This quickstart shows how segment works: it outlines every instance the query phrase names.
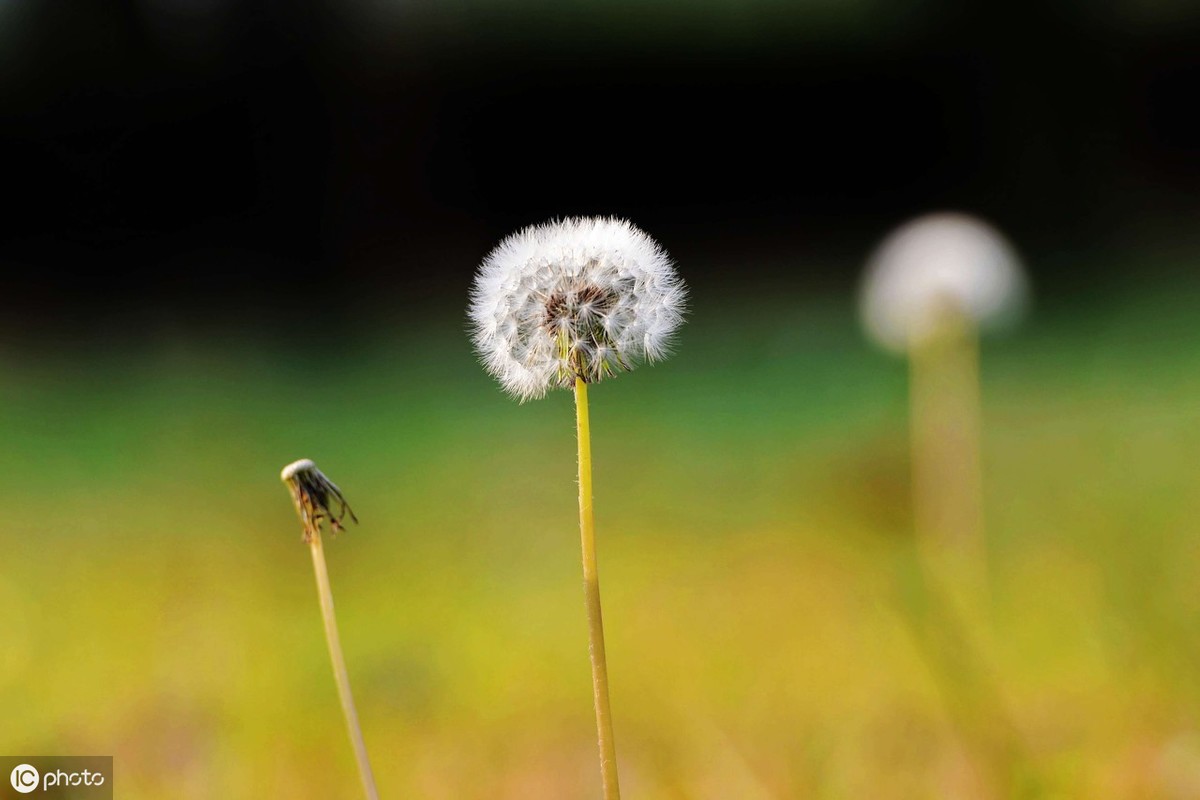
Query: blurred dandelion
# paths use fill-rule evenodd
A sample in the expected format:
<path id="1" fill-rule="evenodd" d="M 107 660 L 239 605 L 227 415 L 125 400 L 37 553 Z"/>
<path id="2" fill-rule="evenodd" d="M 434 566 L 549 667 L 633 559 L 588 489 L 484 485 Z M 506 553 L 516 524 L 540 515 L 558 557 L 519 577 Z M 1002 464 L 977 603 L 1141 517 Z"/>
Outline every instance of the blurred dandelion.
<path id="1" fill-rule="evenodd" d="M 542 396 L 552 388 L 573 388 L 576 400 L 580 521 L 585 598 L 602 780 L 605 800 L 620 798 L 610 705 L 593 520 L 588 386 L 667 354 L 672 335 L 683 320 L 686 292 L 666 253 L 653 239 L 627 221 L 609 218 L 573 218 L 526 228 L 502 241 L 485 259 L 475 279 L 469 310 L 474 342 L 485 368 L 513 395 L 522 401 Z"/>
<path id="2" fill-rule="evenodd" d="M 985 571 L 980 452 L 980 406 L 978 360 L 978 333 L 1014 324 L 1025 307 L 1029 290 L 1015 251 L 1002 235 L 984 222 L 964 214 L 938 213 L 912 220 L 888 236 L 869 260 L 861 293 L 863 323 L 872 337 L 887 349 L 906 354 L 909 358 L 914 516 L 920 536 L 971 553 L 977 567 Z"/>
<path id="3" fill-rule="evenodd" d="M 942 327 L 955 324 L 955 317 L 980 330 L 997 330 L 1014 324 L 1024 310 L 1028 299 L 1027 283 L 1015 250 L 1001 234 L 985 222 L 964 214 L 943 212 L 928 215 L 906 223 L 889 235 L 870 258 L 861 297 L 862 316 L 869 333 L 887 349 L 907 353 L 943 333 Z"/>
<path id="4" fill-rule="evenodd" d="M 289 489 L 302 525 L 304 541 L 310 546 L 325 631 L 340 701 L 366 796 L 371 800 L 377 800 L 378 795 L 349 683 L 348 672 L 340 643 L 327 568 L 323 552 L 321 534 L 322 523 L 327 524 L 332 534 L 343 530 L 342 520 L 348 514 L 353 522 L 357 520 L 339 489 L 308 459 L 302 459 L 285 466 L 281 472 L 281 479 Z"/>
<path id="5" fill-rule="evenodd" d="M 974 762 L 972 767 L 981 797 L 992 796 L 988 786 L 1005 787 L 1005 797 L 1018 793 L 1024 749 L 1011 722 L 999 688 L 992 685 L 987 622 L 988 573 L 982 493 L 981 432 L 978 333 L 1014 324 L 1026 305 L 1028 289 L 1014 249 L 994 228 L 966 214 L 938 213 L 912 220 L 888 236 L 868 261 L 859 305 L 867 332 L 885 348 L 908 356 L 913 513 L 925 605 L 938 616 L 936 625 L 927 619 L 913 620 L 918 645 L 925 651 Z"/>

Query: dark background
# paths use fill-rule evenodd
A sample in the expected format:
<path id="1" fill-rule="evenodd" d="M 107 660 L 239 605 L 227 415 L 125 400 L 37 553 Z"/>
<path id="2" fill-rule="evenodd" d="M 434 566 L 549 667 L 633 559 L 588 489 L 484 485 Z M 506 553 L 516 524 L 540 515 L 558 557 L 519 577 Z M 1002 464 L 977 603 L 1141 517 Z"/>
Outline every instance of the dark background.
<path id="1" fill-rule="evenodd" d="M 661 240 L 700 287 L 740 280 L 789 281 L 815 290 L 853 286 L 862 257 L 890 226 L 924 210 L 955 207 L 983 215 L 1007 230 L 1029 259 L 1036 283 L 1051 296 L 1108 277 L 1100 253 L 1152 243 L 1158 249 L 1191 247 L 1200 185 L 1200 123 L 1194 109 L 1200 74 L 1200 12 L 1185 4 L 1030 2 L 667 3 L 457 3 L 252 3 L 235 0 L 144 0 L 140 3 L 6 1 L 0 5 L 0 166 L 7 208 L 0 223 L 0 331 L 12 341 L 86 338 L 98 330 L 150 337 L 164 326 L 185 330 L 233 325 L 266 330 L 289 319 L 320 319 L 335 326 L 462 304 L 474 265 L 499 238 L 523 225 L 561 215 L 605 213 L 627 216 Z"/>

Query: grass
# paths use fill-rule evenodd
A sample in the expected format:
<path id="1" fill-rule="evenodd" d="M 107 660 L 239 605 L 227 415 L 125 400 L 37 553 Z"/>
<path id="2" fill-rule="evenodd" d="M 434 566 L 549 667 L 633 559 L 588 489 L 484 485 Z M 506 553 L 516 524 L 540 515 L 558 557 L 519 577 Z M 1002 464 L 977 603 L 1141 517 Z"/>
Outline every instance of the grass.
<path id="1" fill-rule="evenodd" d="M 199 347 L 131 358 L 118 352 L 88 363 L 62 356 L 0 366 L 0 500 L 7 511 L 0 579 L 0 752 L 114 754 L 121 797 L 354 797 L 358 788 L 311 596 L 308 557 L 277 475 L 283 463 L 308 455 L 337 479 L 363 523 L 327 545 L 348 661 L 382 796 L 448 799 L 599 797 L 576 538 L 572 399 L 567 391 L 525 406 L 509 402 L 474 363 L 455 316 L 405 341 L 385 338 L 314 366 L 282 351 Z M 843 301 L 728 310 L 733 303 L 701 295 L 673 360 L 594 387 L 595 469 L 613 710 L 627 795 L 636 799 L 963 796 L 969 758 L 934 654 L 916 634 L 932 603 L 915 572 L 909 528 L 903 364 L 867 350 Z M 985 487 L 994 588 L 991 628 L 972 632 L 1024 744 L 1037 795 L 1086 798 L 1181 797 L 1200 793 L 1200 591 L 1200 471 L 1200 331 L 1187 298 L 1145 295 L 1079 312 L 1046 312 L 1018 337 L 984 346 Z"/>

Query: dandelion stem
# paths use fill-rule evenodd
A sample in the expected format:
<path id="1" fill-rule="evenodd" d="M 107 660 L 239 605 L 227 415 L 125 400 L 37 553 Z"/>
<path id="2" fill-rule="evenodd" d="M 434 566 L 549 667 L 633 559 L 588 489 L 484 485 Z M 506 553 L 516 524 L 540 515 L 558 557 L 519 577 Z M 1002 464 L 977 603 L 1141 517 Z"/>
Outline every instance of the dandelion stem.
<path id="1" fill-rule="evenodd" d="M 347 669 L 341 646 L 334 610 L 332 594 L 322 544 L 322 538 L 318 530 L 309 540 L 327 641 L 340 701 L 353 747 L 365 795 L 370 800 L 378 800 L 378 794 L 350 687 Z"/>
<path id="2" fill-rule="evenodd" d="M 917 532 L 925 544 L 956 560 L 967 582 L 982 590 L 987 580 L 986 542 L 982 495 L 980 397 L 977 330 L 966 316 L 950 308 L 942 310 L 936 334 L 913 347 L 910 356 L 911 441 L 913 468 L 913 505 Z"/>
<path id="3" fill-rule="evenodd" d="M 585 601 L 589 633 L 589 648 L 604 800 L 619 800 L 620 794 L 610 703 L 595 541 L 592 496 L 591 456 L 587 385 L 582 378 L 575 377 L 575 392 L 577 421 L 580 522 Z"/>

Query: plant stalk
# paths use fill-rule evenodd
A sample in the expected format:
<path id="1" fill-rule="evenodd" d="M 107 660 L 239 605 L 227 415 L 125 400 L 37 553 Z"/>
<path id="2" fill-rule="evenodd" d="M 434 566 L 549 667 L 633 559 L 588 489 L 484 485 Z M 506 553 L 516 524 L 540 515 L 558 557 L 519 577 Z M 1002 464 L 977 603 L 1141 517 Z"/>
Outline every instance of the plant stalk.
<path id="1" fill-rule="evenodd" d="M 936 334 L 911 348 L 909 376 L 913 503 L 916 531 L 922 544 L 957 562 L 967 581 L 981 590 L 987 583 L 987 560 L 982 491 L 980 394 L 977 332 L 967 316 L 948 308 L 942 312 Z"/>
<path id="2" fill-rule="evenodd" d="M 349 735 L 352 743 L 365 796 L 370 800 L 378 800 L 378 794 L 350 687 L 347 669 L 341 646 L 334 610 L 332 594 L 319 530 L 309 539 L 323 621 L 336 684 Z"/>
<path id="3" fill-rule="evenodd" d="M 585 602 L 588 623 L 590 659 L 604 800 L 619 800 L 620 795 L 610 702 L 595 541 L 592 494 L 592 477 L 587 385 L 582 378 L 575 377 L 575 391 L 577 423 L 580 524 Z"/>

